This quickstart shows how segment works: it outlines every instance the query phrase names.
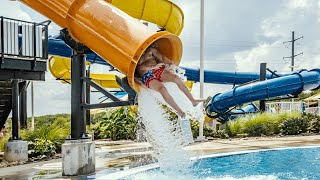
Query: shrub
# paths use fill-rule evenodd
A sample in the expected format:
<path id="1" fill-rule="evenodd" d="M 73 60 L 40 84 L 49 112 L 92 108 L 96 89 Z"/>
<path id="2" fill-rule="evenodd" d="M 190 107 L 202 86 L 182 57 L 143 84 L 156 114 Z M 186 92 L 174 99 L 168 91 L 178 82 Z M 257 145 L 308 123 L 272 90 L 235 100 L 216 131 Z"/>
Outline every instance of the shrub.
<path id="1" fill-rule="evenodd" d="M 99 112 L 91 115 L 91 123 L 94 124 L 98 123 L 100 121 L 107 115 L 108 111 L 103 111 L 105 112 Z"/>
<path id="2" fill-rule="evenodd" d="M 216 137 L 216 130 L 212 129 L 213 128 L 208 128 L 208 127 L 204 125 L 203 130 L 203 135 L 206 137 Z"/>
<path id="3" fill-rule="evenodd" d="M 8 143 L 8 141 L 10 137 L 10 135 L 7 135 L 2 138 L 0 138 L 0 152 L 3 152 L 4 150 L 4 146 L 7 141 Z"/>
<path id="4" fill-rule="evenodd" d="M 138 117 L 133 107 L 123 107 L 115 109 L 106 115 L 102 120 L 98 122 L 93 126 L 94 134 L 95 139 L 110 138 L 113 140 L 130 139 L 134 140 L 136 136 L 136 131 L 137 127 Z"/>
<path id="5" fill-rule="evenodd" d="M 222 138 L 229 138 L 229 136 L 225 130 L 219 130 L 217 131 L 204 125 L 203 130 L 203 134 L 205 137 Z M 199 128 L 200 124 L 199 121 L 194 120 L 190 120 L 191 126 L 191 127 L 193 138 L 197 138 L 199 135 Z"/>
<path id="6" fill-rule="evenodd" d="M 50 115 L 49 121 L 53 122 L 50 124 L 46 122 L 41 117 L 41 121 L 45 123 L 41 126 L 39 123 L 37 127 L 34 131 L 26 130 L 24 130 L 20 131 L 20 136 L 21 136 L 23 140 L 29 141 L 28 146 L 29 152 L 31 157 L 39 155 L 44 155 L 42 154 L 46 153 L 46 155 L 52 155 L 55 153 L 60 153 L 61 151 L 61 147 L 69 133 L 70 133 L 70 119 L 68 119 L 58 115 L 55 119 L 53 115 Z M 40 148 L 42 148 L 46 145 L 48 145 L 48 149 L 40 150 Z M 41 116 L 44 117 L 48 117 L 46 116 Z M 50 146 L 55 146 L 53 147 Z"/>
<path id="7" fill-rule="evenodd" d="M 319 133 L 320 131 L 320 116 L 315 115 L 307 113 L 303 114 L 303 117 L 307 119 L 309 123 L 307 132 L 312 133 Z"/>
<path id="8" fill-rule="evenodd" d="M 42 139 L 34 139 L 34 140 L 29 142 L 28 145 L 28 150 L 29 148 L 28 154 L 32 157 L 38 156 L 40 155 L 44 155 L 51 156 L 55 154 L 57 149 L 56 144 L 50 140 Z"/>
<path id="9" fill-rule="evenodd" d="M 199 134 L 199 129 L 200 123 L 198 121 L 192 120 L 189 122 L 191 123 L 191 127 L 193 138 L 197 138 Z"/>
<path id="10" fill-rule="evenodd" d="M 281 133 L 285 135 L 294 135 L 307 132 L 308 126 L 308 119 L 306 118 L 293 118 L 291 119 L 287 119 L 283 121 L 280 125 Z"/>
<path id="11" fill-rule="evenodd" d="M 214 133 L 212 137 L 226 139 L 224 138 L 229 138 L 229 136 L 226 130 L 216 130 L 218 131 L 214 131 Z"/>
<path id="12" fill-rule="evenodd" d="M 231 137 L 234 137 L 240 135 L 246 134 L 250 136 L 254 136 L 269 135 L 279 134 L 281 130 L 279 125 L 286 119 L 298 118 L 302 117 L 300 116 L 302 115 L 296 112 L 287 112 L 283 113 L 265 113 L 254 115 L 249 115 L 243 116 L 235 120 L 231 121 L 228 122 L 226 130 L 228 135 Z"/>
<path id="13" fill-rule="evenodd" d="M 244 133 L 243 128 L 244 120 L 245 122 L 244 118 L 242 118 L 237 120 L 231 121 L 229 121 L 226 126 L 226 130 L 227 134 L 231 137 L 234 137 L 238 135 L 238 134 L 242 134 Z"/>

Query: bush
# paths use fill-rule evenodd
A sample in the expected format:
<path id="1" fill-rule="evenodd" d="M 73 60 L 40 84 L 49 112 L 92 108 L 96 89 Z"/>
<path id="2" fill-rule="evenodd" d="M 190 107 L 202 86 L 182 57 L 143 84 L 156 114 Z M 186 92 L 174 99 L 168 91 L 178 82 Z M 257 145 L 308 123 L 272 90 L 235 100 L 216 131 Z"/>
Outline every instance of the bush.
<path id="1" fill-rule="evenodd" d="M 259 136 L 266 135 L 270 135 L 273 133 L 270 131 L 270 127 L 266 126 L 268 125 L 263 123 L 261 124 L 256 123 L 258 124 L 253 124 L 248 126 L 246 129 L 246 133 L 250 136 Z"/>
<path id="2" fill-rule="evenodd" d="M 227 131 L 223 130 L 219 130 L 217 131 L 204 125 L 203 130 L 203 134 L 205 137 L 222 138 L 229 138 Z M 199 121 L 191 120 L 190 123 L 191 123 L 191 127 L 193 138 L 197 138 L 199 135 L 199 128 L 200 124 Z"/>
<path id="3" fill-rule="evenodd" d="M 208 128 L 208 127 L 204 125 L 203 130 L 203 135 L 206 137 L 216 137 L 216 130 L 212 129 L 213 128 Z"/>
<path id="4" fill-rule="evenodd" d="M 4 146 L 7 141 L 8 143 L 8 141 L 10 137 L 10 135 L 7 135 L 2 138 L 0 138 L 0 152 L 3 152 L 4 150 Z"/>
<path id="5" fill-rule="evenodd" d="M 294 112 L 289 113 L 285 112 L 287 113 L 264 113 L 256 115 L 251 115 L 243 116 L 235 120 L 231 121 L 228 122 L 226 130 L 228 135 L 231 137 L 234 137 L 240 135 L 246 134 L 250 136 L 255 136 L 270 135 L 279 134 L 281 130 L 279 126 L 285 119 L 300 118 L 301 114 Z"/>
<path id="6" fill-rule="evenodd" d="M 138 116 L 135 111 L 134 107 L 122 107 L 113 110 L 104 117 L 93 126 L 94 135 L 95 139 L 101 139 L 110 138 L 113 140 L 130 139 L 134 140 L 136 136 L 136 132 L 138 120 Z"/>
<path id="7" fill-rule="evenodd" d="M 307 132 L 310 133 L 320 133 L 320 116 L 315 115 L 311 114 L 307 113 L 309 114 L 303 114 L 303 117 L 307 119 L 309 123 Z"/>
<path id="8" fill-rule="evenodd" d="M 287 119 L 282 122 L 280 126 L 281 132 L 282 134 L 287 135 L 294 135 L 302 133 L 306 133 L 308 128 L 308 119 L 306 118 L 294 118 L 292 119 Z"/>
<path id="9" fill-rule="evenodd" d="M 44 155 L 51 156 L 55 154 L 57 149 L 56 144 L 50 140 L 42 139 L 36 139 L 34 140 L 29 142 L 28 145 L 28 149 L 29 149 L 28 153 L 31 157 L 35 157 L 40 155 Z"/>
<path id="10" fill-rule="evenodd" d="M 244 132 L 243 125 L 245 121 L 243 118 L 240 119 L 232 121 L 229 121 L 226 126 L 226 130 L 227 134 L 231 137 L 234 137 L 238 135 L 239 134 L 243 134 Z"/>
<path id="11" fill-rule="evenodd" d="M 219 138 L 223 138 L 221 139 L 229 138 L 229 136 L 226 130 L 216 130 L 218 131 L 214 131 L 213 135 L 210 137 Z"/>
<path id="12" fill-rule="evenodd" d="M 49 121 L 53 123 L 50 124 L 46 122 L 45 121 L 43 117 L 49 117 L 48 116 L 44 116 L 40 117 L 41 121 L 44 122 L 42 126 L 38 125 L 34 131 L 26 130 L 24 130 L 20 131 L 20 136 L 21 136 L 23 140 L 29 141 L 28 146 L 29 152 L 30 157 L 47 154 L 45 155 L 52 155 L 56 153 L 60 153 L 61 151 L 61 147 L 67 137 L 70 133 L 70 119 L 68 119 L 59 115 L 56 118 L 53 114 L 49 116 L 50 117 Z M 47 149 L 45 148 L 44 147 L 48 145 Z M 43 150 L 40 149 L 43 148 Z"/>
<path id="13" fill-rule="evenodd" d="M 190 120 L 191 127 L 193 138 L 197 138 L 199 134 L 199 129 L 200 123 L 198 121 L 194 120 Z"/>

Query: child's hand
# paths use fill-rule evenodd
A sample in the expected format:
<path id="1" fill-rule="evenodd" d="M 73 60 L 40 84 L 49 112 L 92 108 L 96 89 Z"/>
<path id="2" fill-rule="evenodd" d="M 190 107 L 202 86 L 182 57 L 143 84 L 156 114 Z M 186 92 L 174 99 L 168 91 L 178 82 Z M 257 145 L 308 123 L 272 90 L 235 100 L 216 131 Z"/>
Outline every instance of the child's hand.
<path id="1" fill-rule="evenodd" d="M 154 65 L 154 69 L 158 69 L 165 65 L 164 63 L 160 63 L 155 66 Z"/>

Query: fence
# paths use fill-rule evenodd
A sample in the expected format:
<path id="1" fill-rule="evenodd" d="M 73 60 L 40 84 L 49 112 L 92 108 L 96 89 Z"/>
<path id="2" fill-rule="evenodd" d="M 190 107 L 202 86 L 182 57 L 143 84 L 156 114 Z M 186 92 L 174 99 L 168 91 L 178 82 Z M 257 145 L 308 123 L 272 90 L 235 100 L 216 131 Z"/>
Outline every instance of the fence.
<path id="1" fill-rule="evenodd" d="M 291 112 L 295 111 L 300 112 L 305 112 L 313 114 L 320 115 L 320 107 L 306 107 L 306 103 L 301 101 L 299 102 L 277 102 L 267 103 L 266 106 L 266 111 L 269 112 Z"/>
<path id="2" fill-rule="evenodd" d="M 310 108 L 306 108 L 305 112 L 317 115 L 320 115 L 320 107 L 308 107 Z"/>
<path id="3" fill-rule="evenodd" d="M 266 106 L 266 111 L 269 112 L 291 112 L 295 111 L 302 112 L 305 110 L 305 106 L 304 102 L 273 102 L 271 103 L 267 103 Z"/>
<path id="4" fill-rule="evenodd" d="M 46 60 L 48 57 L 48 26 L 44 24 L 24 21 L 4 17 L 0 16 L 0 51 L 1 59 L 6 58 L 33 59 L 34 61 L 41 60 Z"/>

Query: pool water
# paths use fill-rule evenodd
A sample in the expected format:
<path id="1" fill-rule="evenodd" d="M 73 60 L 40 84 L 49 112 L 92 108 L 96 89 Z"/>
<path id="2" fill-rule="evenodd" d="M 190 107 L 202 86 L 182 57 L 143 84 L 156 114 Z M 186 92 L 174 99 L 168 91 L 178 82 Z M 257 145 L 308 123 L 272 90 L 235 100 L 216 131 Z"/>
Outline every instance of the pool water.
<path id="1" fill-rule="evenodd" d="M 152 170 L 134 175 L 125 179 L 208 179 L 206 180 L 213 179 L 320 179 L 320 148 L 309 148 L 298 148 L 279 150 L 275 150 L 242 154 L 211 158 L 200 159 L 194 163 L 187 174 L 182 174 L 178 172 L 163 172 L 158 169 Z"/>

